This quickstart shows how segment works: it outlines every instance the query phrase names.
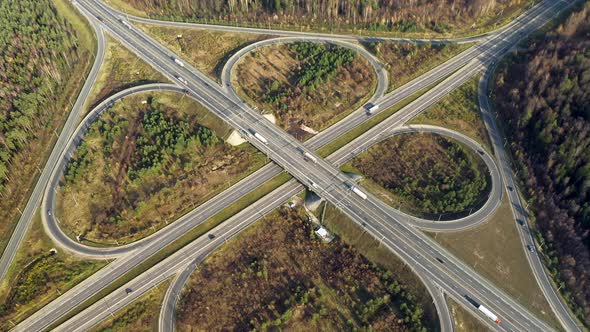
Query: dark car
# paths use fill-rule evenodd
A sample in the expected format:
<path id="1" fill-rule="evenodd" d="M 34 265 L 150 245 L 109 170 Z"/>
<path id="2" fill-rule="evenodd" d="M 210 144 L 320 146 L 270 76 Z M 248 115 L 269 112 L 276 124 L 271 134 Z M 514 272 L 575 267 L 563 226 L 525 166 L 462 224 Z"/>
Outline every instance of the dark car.
<path id="1" fill-rule="evenodd" d="M 208 233 L 208 238 L 210 239 L 214 239 L 215 237 L 215 235 L 210 233 L 209 235 Z"/>
<path id="2" fill-rule="evenodd" d="M 531 252 L 534 252 L 534 247 L 531 245 L 527 245 L 527 249 Z"/>
<path id="3" fill-rule="evenodd" d="M 483 150 L 479 149 L 477 149 L 477 151 L 480 155 L 484 155 L 484 154 Z"/>
<path id="4" fill-rule="evenodd" d="M 507 186 L 507 187 L 509 191 L 513 191 L 513 187 L 511 186 Z"/>
<path id="5" fill-rule="evenodd" d="M 126 288 L 125 290 L 126 294 L 130 294 L 132 291 L 132 289 L 130 288 Z"/>
<path id="6" fill-rule="evenodd" d="M 444 262 L 441 258 L 437 257 L 436 258 L 436 259 L 439 263 L 444 264 Z"/>
<path id="7" fill-rule="evenodd" d="M 524 221 L 520 219 L 518 219 L 516 220 L 519 225 L 523 226 L 524 225 Z"/>

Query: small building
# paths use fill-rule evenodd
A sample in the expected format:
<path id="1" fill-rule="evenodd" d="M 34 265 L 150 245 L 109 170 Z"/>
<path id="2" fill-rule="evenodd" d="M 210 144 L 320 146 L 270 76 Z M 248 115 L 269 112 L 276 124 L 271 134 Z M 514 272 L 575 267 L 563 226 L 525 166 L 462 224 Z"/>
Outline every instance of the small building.
<path id="1" fill-rule="evenodd" d="M 325 242 L 331 242 L 334 238 L 334 236 L 329 233 L 324 227 L 319 227 L 315 232 L 316 235 Z"/>

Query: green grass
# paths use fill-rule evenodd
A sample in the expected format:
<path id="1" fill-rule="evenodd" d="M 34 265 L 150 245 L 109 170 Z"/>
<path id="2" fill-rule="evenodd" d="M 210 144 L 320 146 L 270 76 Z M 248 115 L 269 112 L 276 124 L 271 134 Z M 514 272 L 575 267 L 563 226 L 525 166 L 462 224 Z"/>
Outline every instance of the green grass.
<path id="1" fill-rule="evenodd" d="M 166 292 L 171 283 L 171 278 L 159 284 L 128 305 L 121 309 L 105 320 L 90 329 L 93 332 L 108 332 L 126 330 L 137 332 L 140 331 L 158 331 L 159 316 L 163 300 Z"/>
<path id="2" fill-rule="evenodd" d="M 478 94 L 478 83 L 481 75 L 477 75 L 453 91 L 438 102 L 427 109 L 408 123 L 413 124 L 426 124 L 440 126 L 457 131 L 473 139 L 487 147 L 491 152 L 491 145 L 487 131 L 482 119 L 479 107 Z"/>
<path id="3" fill-rule="evenodd" d="M 479 156 L 465 145 L 443 136 L 428 133 L 396 135 L 373 146 L 341 167 L 343 171 L 362 175 L 366 179 L 363 183 L 366 189 L 393 207 L 422 218 L 431 219 L 440 218 L 444 220 L 453 219 L 468 214 L 471 209 L 475 209 L 484 204 L 491 188 L 485 165 Z"/>
<path id="4" fill-rule="evenodd" d="M 78 11 L 74 8 L 69 0 L 52 0 L 58 11 L 58 13 L 72 24 L 78 35 L 78 39 L 81 46 L 92 54 L 96 54 L 97 46 L 97 40 L 93 30 L 86 19 L 81 16 Z"/>
<path id="5" fill-rule="evenodd" d="M 513 218 L 509 200 L 504 195 L 501 205 L 493 216 L 483 224 L 475 228 L 463 231 L 451 233 L 425 233 L 447 249 L 454 255 L 481 275 L 506 292 L 540 318 L 556 328 L 560 326 L 536 281 L 529 264 L 519 237 L 516 223 Z"/>
<path id="6" fill-rule="evenodd" d="M 132 269 L 128 272 L 88 299 L 81 304 L 75 307 L 69 312 L 50 326 L 49 330 L 53 329 L 78 313 L 82 311 L 131 280 L 138 276 L 196 239 L 205 234 L 210 230 L 226 220 L 291 179 L 290 175 L 283 172 L 238 200 L 215 215 L 206 221 L 188 232 Z"/>

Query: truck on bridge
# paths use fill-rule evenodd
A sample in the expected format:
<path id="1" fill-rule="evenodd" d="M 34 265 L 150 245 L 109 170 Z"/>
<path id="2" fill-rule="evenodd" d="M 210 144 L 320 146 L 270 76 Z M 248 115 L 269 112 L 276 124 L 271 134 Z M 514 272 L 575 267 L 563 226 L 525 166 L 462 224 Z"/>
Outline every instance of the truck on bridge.
<path id="1" fill-rule="evenodd" d="M 367 199 L 367 195 L 363 192 L 357 187 L 353 185 L 350 188 L 353 192 L 363 199 Z"/>
<path id="2" fill-rule="evenodd" d="M 268 143 L 267 139 L 258 133 L 259 132 L 253 131 L 254 137 L 258 139 L 260 141 L 266 145 L 267 143 L 268 145 Z"/>

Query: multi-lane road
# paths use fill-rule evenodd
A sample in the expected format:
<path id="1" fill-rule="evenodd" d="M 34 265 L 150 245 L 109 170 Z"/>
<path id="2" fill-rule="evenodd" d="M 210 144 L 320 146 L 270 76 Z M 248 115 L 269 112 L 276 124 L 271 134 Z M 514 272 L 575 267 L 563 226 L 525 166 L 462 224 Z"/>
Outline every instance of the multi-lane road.
<path id="1" fill-rule="evenodd" d="M 150 64 L 173 80 L 177 80 L 180 74 L 187 83 L 186 88 L 194 97 L 237 129 L 243 132 L 254 131 L 266 137 L 268 144 L 252 139 L 252 143 L 304 184 L 313 183 L 320 187 L 319 194 L 338 206 L 347 214 L 404 259 L 418 274 L 432 280 L 450 296 L 469 308 L 470 304 L 463 296 L 467 294 L 484 302 L 506 319 L 499 327 L 503 329 L 530 330 L 547 330 L 551 328 L 528 312 L 502 292 L 462 264 L 442 248 L 402 221 L 389 208 L 372 196 L 366 200 L 351 194 L 349 180 L 331 164 L 318 158 L 318 163 L 312 164 L 303 160 L 301 151 L 313 152 L 308 143 L 304 146 L 261 117 L 235 98 L 226 96 L 227 92 L 202 75 L 189 68 L 179 68 L 170 60 L 171 53 L 137 30 L 122 24 L 119 18 L 99 3 L 92 1 L 79 1 L 82 10 L 100 17 L 105 28 Z M 468 63 L 453 75 L 400 112 L 394 122 L 376 128 L 369 138 L 377 140 L 390 130 L 404 123 L 480 70 L 489 62 L 502 55 L 520 39 L 547 21 L 568 3 L 564 2 L 546 1 L 535 7 L 513 23 L 511 31 L 505 30 L 490 37 L 469 52 L 462 54 L 464 63 L 458 62 L 457 66 Z M 96 287 L 77 287 L 66 293 L 64 298 L 55 301 L 17 327 L 35 330 L 42 328 L 59 317 L 75 304 L 104 287 L 105 283 L 99 280 L 100 271 L 92 279 Z M 154 241 L 145 243 L 133 252 L 109 265 L 112 276 L 121 275 L 126 269 L 125 264 L 137 264 L 157 250 L 157 245 Z M 343 122 L 342 128 L 350 127 L 360 112 L 355 112 Z M 435 257 L 445 257 L 445 264 L 437 263 Z M 247 220 L 260 217 L 254 211 Z M 284 190 L 272 196 L 280 197 L 289 190 Z M 385 96 L 383 102 L 396 99 Z M 148 255 L 141 255 L 148 248 Z"/>

